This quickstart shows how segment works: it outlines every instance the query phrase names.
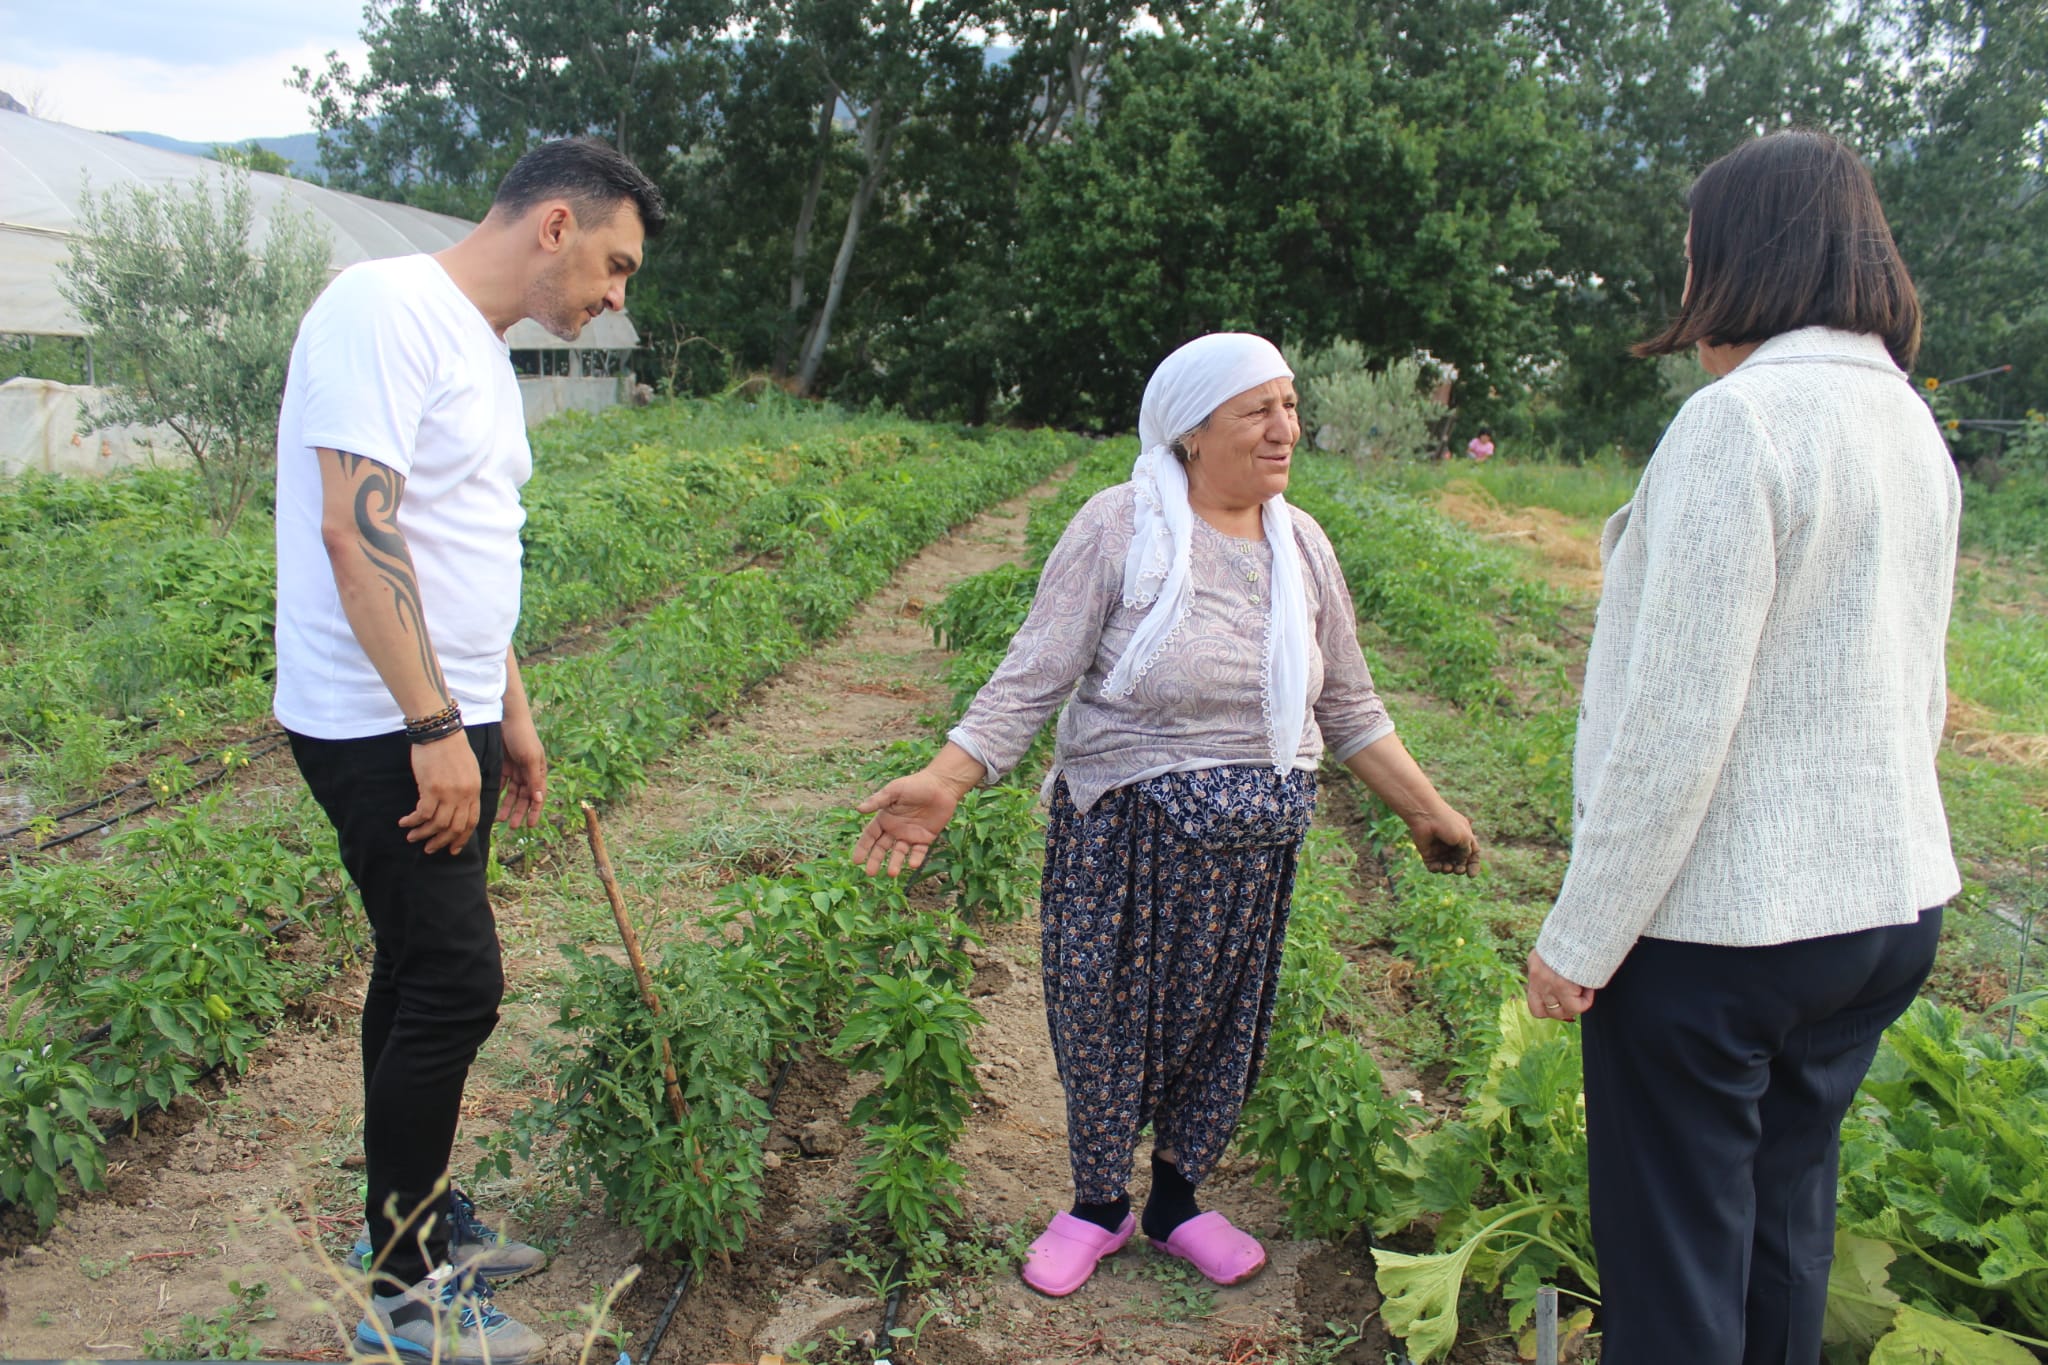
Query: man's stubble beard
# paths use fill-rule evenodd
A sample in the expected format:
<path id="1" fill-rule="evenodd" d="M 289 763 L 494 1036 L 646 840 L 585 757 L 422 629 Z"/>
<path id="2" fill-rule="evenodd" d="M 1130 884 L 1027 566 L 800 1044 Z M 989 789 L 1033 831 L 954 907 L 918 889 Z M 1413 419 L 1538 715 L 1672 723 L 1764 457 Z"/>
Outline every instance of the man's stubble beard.
<path id="1" fill-rule="evenodd" d="M 567 262 L 558 262 L 536 280 L 531 297 L 534 301 L 528 314 L 552 335 L 566 342 L 577 341 L 587 317 L 587 310 L 570 299 L 563 282 Z"/>

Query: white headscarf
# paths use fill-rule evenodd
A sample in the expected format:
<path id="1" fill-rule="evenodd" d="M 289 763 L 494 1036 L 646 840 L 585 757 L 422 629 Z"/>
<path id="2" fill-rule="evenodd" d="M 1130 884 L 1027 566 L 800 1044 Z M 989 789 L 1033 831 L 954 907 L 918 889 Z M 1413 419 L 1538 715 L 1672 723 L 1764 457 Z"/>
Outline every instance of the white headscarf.
<path id="1" fill-rule="evenodd" d="M 1141 450 L 1131 473 L 1135 491 L 1135 532 L 1126 557 L 1123 592 L 1126 607 L 1151 607 L 1104 685 L 1111 696 L 1128 696 L 1162 652 L 1191 607 L 1190 547 L 1194 527 L 1186 474 L 1170 443 L 1200 427 L 1227 399 L 1293 373 L 1273 343 L 1250 333 L 1215 333 L 1187 343 L 1161 362 L 1146 385 L 1139 422 Z M 1262 523 L 1272 556 L 1272 605 L 1265 651 L 1264 704 L 1275 768 L 1292 768 L 1306 719 L 1309 627 L 1301 564 L 1290 512 L 1282 496 L 1276 493 L 1262 504 Z"/>

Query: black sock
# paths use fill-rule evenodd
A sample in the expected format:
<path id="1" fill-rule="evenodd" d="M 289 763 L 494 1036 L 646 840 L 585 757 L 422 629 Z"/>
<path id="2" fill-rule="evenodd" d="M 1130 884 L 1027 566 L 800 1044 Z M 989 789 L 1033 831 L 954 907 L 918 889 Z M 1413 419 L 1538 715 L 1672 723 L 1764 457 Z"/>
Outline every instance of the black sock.
<path id="1" fill-rule="evenodd" d="M 1086 1203 L 1077 1201 L 1071 1210 L 1072 1216 L 1092 1223 L 1111 1233 L 1118 1232 L 1130 1211 L 1130 1197 L 1126 1194 L 1113 1201 L 1104 1203 Z"/>
<path id="2" fill-rule="evenodd" d="M 1181 1225 L 1201 1212 L 1195 1199 L 1195 1188 L 1174 1163 L 1162 1159 L 1155 1153 L 1152 1158 L 1152 1185 L 1142 1216 L 1143 1229 L 1149 1239 L 1165 1240 Z"/>

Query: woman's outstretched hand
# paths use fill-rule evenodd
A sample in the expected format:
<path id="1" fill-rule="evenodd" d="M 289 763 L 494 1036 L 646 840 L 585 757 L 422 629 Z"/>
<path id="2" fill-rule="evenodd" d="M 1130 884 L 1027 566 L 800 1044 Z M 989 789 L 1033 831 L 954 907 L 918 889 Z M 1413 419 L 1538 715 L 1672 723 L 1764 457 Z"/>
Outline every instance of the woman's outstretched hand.
<path id="1" fill-rule="evenodd" d="M 1411 818 L 1407 823 L 1411 838 L 1426 867 L 1436 873 L 1471 876 L 1478 872 L 1481 856 L 1479 841 L 1468 819 L 1451 807 L 1440 804 L 1438 808 Z"/>
<path id="2" fill-rule="evenodd" d="M 920 868 L 963 797 L 980 781 L 986 769 L 958 746 L 949 742 L 931 764 L 919 772 L 895 779 L 858 804 L 857 811 L 872 816 L 856 842 L 853 857 L 871 875 L 880 875 L 886 862 L 889 876 L 899 875 L 907 863 L 912 870 Z"/>

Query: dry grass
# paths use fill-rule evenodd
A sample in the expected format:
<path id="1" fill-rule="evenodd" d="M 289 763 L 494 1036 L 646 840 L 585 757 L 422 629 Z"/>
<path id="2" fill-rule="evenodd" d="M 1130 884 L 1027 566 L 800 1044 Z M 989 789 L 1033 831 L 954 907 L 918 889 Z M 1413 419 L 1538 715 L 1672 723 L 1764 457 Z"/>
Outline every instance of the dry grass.
<path id="1" fill-rule="evenodd" d="M 1532 553 L 1542 576 L 1553 585 L 1597 595 L 1601 581 L 1597 526 L 1546 507 L 1505 508 L 1485 489 L 1473 481 L 1461 479 L 1448 484 L 1434 497 L 1437 509 L 1489 540 L 1522 546 Z"/>
<path id="2" fill-rule="evenodd" d="M 1960 752 L 2002 764 L 2037 770 L 2048 770 L 2048 734 L 2002 730 L 1995 727 L 1996 714 L 1987 708 L 1966 701 L 1950 690 L 1944 732 L 1951 746 Z"/>

